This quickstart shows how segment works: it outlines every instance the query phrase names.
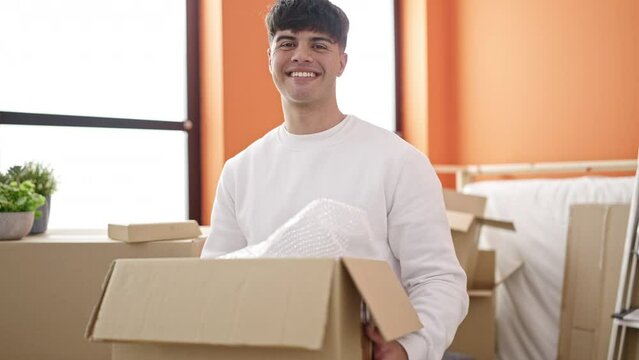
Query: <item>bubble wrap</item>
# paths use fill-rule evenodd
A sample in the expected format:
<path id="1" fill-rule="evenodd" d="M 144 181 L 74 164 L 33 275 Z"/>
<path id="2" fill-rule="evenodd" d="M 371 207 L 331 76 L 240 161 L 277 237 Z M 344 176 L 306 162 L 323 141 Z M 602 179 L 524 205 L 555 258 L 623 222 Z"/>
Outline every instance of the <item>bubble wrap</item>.
<path id="1" fill-rule="evenodd" d="M 364 210 L 330 199 L 317 199 L 310 203 L 262 242 L 225 255 L 219 258 L 233 259 L 238 258 L 277 257 L 337 257 L 347 255 L 349 244 L 370 241 L 371 228 Z"/>

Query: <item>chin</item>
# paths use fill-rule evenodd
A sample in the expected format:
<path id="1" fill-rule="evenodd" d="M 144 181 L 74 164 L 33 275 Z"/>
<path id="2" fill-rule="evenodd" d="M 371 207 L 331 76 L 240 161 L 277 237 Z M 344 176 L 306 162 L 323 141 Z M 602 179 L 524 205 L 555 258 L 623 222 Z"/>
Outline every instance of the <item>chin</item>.
<path id="1" fill-rule="evenodd" d="M 301 94 L 291 95 L 289 94 L 286 98 L 290 103 L 299 104 L 308 104 L 312 103 L 316 101 L 315 97 L 311 96 L 312 95 Z"/>

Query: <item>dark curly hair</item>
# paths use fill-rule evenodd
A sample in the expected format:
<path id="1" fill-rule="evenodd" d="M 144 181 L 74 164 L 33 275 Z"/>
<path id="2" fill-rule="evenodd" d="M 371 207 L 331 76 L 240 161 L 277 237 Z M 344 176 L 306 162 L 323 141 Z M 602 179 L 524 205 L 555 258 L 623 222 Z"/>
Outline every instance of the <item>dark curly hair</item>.
<path id="1" fill-rule="evenodd" d="M 328 34 L 331 38 L 339 44 L 342 50 L 346 48 L 348 29 L 349 31 L 349 21 L 345 13 L 337 6 L 326 0 L 277 0 L 270 9 L 266 17 L 266 24 L 269 35 L 269 43 L 272 42 L 276 32 L 282 30 L 290 30 L 294 32 L 306 30 Z"/>

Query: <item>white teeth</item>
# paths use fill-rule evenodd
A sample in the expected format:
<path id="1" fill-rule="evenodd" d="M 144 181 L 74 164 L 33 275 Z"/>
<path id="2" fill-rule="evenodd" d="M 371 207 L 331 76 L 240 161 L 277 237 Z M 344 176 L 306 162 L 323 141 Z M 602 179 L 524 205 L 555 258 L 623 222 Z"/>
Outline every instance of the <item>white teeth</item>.
<path id="1" fill-rule="evenodd" d="M 299 77 L 308 78 L 312 78 L 316 76 L 315 73 L 311 72 L 292 72 L 291 75 L 291 77 Z"/>

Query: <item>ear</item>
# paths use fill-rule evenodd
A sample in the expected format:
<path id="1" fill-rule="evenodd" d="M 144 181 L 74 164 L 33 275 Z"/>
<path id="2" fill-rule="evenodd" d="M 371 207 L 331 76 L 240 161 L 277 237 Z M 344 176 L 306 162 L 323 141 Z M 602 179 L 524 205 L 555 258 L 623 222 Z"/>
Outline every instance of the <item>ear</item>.
<path id="1" fill-rule="evenodd" d="M 343 51 L 340 55 L 340 68 L 338 72 L 337 76 L 341 76 L 345 69 L 347 62 L 348 58 L 348 54 L 344 52 Z"/>
<path id="2" fill-rule="evenodd" d="M 270 46 L 268 49 L 267 47 L 267 52 L 268 64 L 269 72 L 272 73 L 271 60 L 272 62 L 271 51 Z"/>

